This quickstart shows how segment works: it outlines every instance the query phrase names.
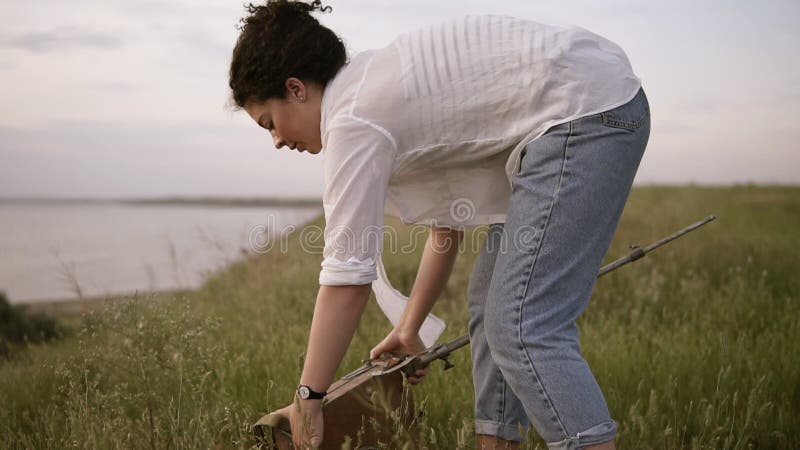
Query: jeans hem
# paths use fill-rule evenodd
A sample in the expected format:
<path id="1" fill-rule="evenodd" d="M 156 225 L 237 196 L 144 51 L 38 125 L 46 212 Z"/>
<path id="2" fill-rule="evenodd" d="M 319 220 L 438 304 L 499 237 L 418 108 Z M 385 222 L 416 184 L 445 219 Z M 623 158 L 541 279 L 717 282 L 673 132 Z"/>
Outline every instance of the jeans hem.
<path id="1" fill-rule="evenodd" d="M 477 435 L 487 435 L 510 441 L 520 442 L 522 438 L 518 430 L 519 424 L 505 424 L 493 421 L 476 419 L 475 422 L 475 430 Z"/>
<path id="2" fill-rule="evenodd" d="M 568 437 L 564 440 L 547 444 L 549 450 L 578 450 L 590 445 L 594 445 L 612 441 L 615 437 L 617 433 L 617 426 L 616 422 L 612 420 L 592 427 L 585 431 L 577 433 L 575 437 Z"/>

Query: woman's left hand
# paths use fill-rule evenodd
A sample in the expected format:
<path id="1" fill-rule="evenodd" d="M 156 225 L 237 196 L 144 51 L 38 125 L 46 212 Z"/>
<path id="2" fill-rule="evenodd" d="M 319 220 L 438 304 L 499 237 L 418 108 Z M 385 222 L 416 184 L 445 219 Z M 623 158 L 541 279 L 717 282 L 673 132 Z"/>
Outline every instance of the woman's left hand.
<path id="1" fill-rule="evenodd" d="M 414 355 L 420 353 L 426 349 L 423 342 L 417 333 L 410 334 L 402 332 L 395 328 L 377 345 L 370 351 L 370 359 L 376 359 L 383 353 L 392 353 L 400 355 Z M 416 370 L 414 374 L 407 377 L 410 384 L 418 384 L 427 373 L 427 366 Z"/>

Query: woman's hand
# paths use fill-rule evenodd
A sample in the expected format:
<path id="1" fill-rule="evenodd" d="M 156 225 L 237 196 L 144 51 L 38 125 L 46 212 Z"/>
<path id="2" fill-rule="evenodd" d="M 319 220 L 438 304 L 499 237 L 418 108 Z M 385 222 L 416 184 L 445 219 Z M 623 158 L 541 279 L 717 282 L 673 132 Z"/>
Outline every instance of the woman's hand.
<path id="1" fill-rule="evenodd" d="M 425 350 L 424 344 L 417 333 L 404 333 L 395 328 L 377 345 L 370 351 L 370 359 L 376 359 L 383 353 L 393 353 L 399 355 L 415 355 Z M 407 379 L 412 384 L 418 384 L 427 373 L 427 366 L 416 370 L 413 376 L 408 376 Z"/>
<path id="2" fill-rule="evenodd" d="M 295 449 L 315 449 L 321 446 L 324 428 L 323 417 L 321 406 L 321 400 L 302 400 L 295 396 L 294 402 L 274 412 L 276 414 L 289 418 L 291 427 L 293 444 Z"/>

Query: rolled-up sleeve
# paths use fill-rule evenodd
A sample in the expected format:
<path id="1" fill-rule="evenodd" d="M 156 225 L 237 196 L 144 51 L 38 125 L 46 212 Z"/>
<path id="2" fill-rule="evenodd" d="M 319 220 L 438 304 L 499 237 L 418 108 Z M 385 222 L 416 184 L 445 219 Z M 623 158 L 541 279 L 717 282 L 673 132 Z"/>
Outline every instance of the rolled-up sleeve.
<path id="1" fill-rule="evenodd" d="M 348 118 L 340 122 L 326 132 L 324 158 L 325 192 L 323 198 L 325 221 L 323 260 L 319 280 L 320 285 L 361 285 L 370 283 L 377 278 L 376 263 L 381 252 L 383 240 L 383 217 L 386 193 L 394 159 L 395 150 L 389 137 L 377 127 Z"/>

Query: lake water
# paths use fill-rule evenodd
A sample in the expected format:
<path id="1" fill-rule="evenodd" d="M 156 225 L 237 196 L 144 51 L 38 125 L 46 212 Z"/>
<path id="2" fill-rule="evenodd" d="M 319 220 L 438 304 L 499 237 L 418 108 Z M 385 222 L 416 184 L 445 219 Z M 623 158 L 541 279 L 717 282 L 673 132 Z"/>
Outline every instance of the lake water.
<path id="1" fill-rule="evenodd" d="M 13 303 L 30 301 L 77 298 L 79 290 L 82 296 L 89 297 L 146 291 L 194 288 L 200 285 L 208 274 L 243 256 L 242 252 L 253 252 L 253 242 L 263 242 L 266 233 L 278 232 L 290 225 L 300 226 L 322 213 L 320 208 L 306 207 L 294 208 L 175 206 L 147 206 L 116 204 L 32 204 L 0 204 L 0 288 Z"/>

